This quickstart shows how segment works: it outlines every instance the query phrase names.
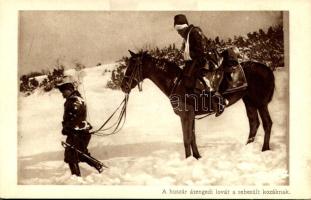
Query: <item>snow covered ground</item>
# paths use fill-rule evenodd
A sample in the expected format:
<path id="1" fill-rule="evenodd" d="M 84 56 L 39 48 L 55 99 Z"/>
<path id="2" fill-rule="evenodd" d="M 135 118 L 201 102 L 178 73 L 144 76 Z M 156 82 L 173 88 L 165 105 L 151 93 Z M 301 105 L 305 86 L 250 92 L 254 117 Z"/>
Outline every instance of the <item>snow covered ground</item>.
<path id="1" fill-rule="evenodd" d="M 111 136 L 105 137 L 93 136 L 89 145 L 89 149 L 93 156 L 110 167 L 100 174 L 95 170 L 84 163 L 80 163 L 82 178 L 71 176 L 68 166 L 63 161 L 63 148 L 60 142 L 66 138 L 60 134 L 64 100 L 57 90 L 46 93 L 39 90 L 27 97 L 19 96 L 18 127 L 18 184 L 88 184 L 121 185 L 259 185 L 288 185 L 288 179 L 288 104 L 287 100 L 288 88 L 288 73 L 283 69 L 275 71 L 276 81 L 276 87 L 273 100 L 269 107 L 273 123 L 270 145 L 271 151 L 261 152 L 264 134 L 262 126 L 259 128 L 255 142 L 245 146 L 248 135 L 249 127 L 243 102 L 239 102 L 227 109 L 221 117 L 216 118 L 212 116 L 196 122 L 196 129 L 197 143 L 203 159 L 197 160 L 191 157 L 185 160 L 180 120 L 173 112 L 167 98 L 151 81 L 145 79 L 141 93 L 135 88 L 131 93 L 128 106 L 127 120 L 121 132 Z M 80 85 L 79 90 L 85 98 L 88 105 L 88 119 L 96 129 L 102 124 L 123 99 L 124 95 L 121 91 L 116 91 L 105 88 L 106 82 L 110 76 L 109 72 L 103 73 L 106 68 L 112 69 L 114 65 L 96 67 L 84 69 L 83 85 Z M 74 73 L 73 70 L 66 73 Z"/>

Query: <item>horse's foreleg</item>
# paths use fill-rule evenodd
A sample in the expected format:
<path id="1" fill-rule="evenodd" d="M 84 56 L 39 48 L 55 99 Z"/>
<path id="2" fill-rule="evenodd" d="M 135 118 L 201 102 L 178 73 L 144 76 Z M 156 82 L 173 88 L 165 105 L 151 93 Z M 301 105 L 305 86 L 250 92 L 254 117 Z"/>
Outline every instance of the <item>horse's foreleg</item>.
<path id="1" fill-rule="evenodd" d="M 192 131 L 192 123 L 189 117 L 186 113 L 185 116 L 181 116 L 182 129 L 183 133 L 183 137 L 185 152 L 185 156 L 187 159 L 190 155 L 191 157 L 191 150 L 190 145 L 191 147 Z"/>
<path id="2" fill-rule="evenodd" d="M 253 142 L 255 138 L 258 128 L 260 124 L 257 111 L 257 108 L 254 106 L 252 104 L 248 99 L 244 98 L 243 97 L 243 101 L 245 105 L 248 119 L 249 120 L 249 124 L 250 130 L 248 139 L 246 144 Z"/>
<path id="3" fill-rule="evenodd" d="M 271 132 L 272 125 L 272 121 L 269 113 L 267 105 L 260 108 L 259 109 L 259 113 L 263 123 L 263 127 L 265 132 L 264 141 L 263 148 L 262 146 L 262 151 L 270 150 L 269 144 Z"/>
<path id="4" fill-rule="evenodd" d="M 183 139 L 184 143 L 185 153 L 186 158 L 190 156 L 191 156 L 191 147 L 193 144 L 193 128 L 195 115 L 194 112 L 194 108 L 191 106 L 186 104 L 184 105 L 184 109 L 179 115 L 181 119 L 183 134 Z M 195 146 L 196 148 L 196 145 Z M 193 150 L 193 147 L 192 148 Z M 196 150 L 197 152 L 197 149 Z"/>
<path id="5" fill-rule="evenodd" d="M 195 120 L 193 120 L 192 123 L 192 135 L 191 146 L 193 154 L 193 158 L 194 157 L 197 159 L 201 158 L 201 157 L 199 153 L 196 142 L 195 129 Z"/>

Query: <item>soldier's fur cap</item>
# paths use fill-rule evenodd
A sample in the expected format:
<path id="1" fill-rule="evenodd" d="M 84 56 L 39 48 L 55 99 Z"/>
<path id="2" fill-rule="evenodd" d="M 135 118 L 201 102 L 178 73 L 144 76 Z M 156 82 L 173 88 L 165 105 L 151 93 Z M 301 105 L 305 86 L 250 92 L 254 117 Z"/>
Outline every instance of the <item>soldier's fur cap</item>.
<path id="1" fill-rule="evenodd" d="M 187 24 L 188 26 L 188 22 L 186 16 L 182 14 L 179 14 L 175 16 L 174 19 L 174 27 L 176 25 L 180 25 Z"/>
<path id="2" fill-rule="evenodd" d="M 62 92 L 63 91 L 66 89 L 74 90 L 74 84 L 73 77 L 69 76 L 64 76 L 62 82 L 57 84 L 56 87 L 57 88 Z"/>

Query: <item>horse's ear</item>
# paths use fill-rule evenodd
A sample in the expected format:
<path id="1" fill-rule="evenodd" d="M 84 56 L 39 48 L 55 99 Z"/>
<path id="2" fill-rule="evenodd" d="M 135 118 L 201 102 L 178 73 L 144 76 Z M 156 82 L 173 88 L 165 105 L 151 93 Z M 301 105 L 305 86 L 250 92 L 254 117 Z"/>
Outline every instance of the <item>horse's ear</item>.
<path id="1" fill-rule="evenodd" d="M 148 51 L 144 51 L 143 50 L 142 55 L 146 57 L 147 56 L 149 56 L 149 52 Z"/>
<path id="2" fill-rule="evenodd" d="M 131 56 L 134 57 L 136 54 L 130 50 L 128 50 Z"/>

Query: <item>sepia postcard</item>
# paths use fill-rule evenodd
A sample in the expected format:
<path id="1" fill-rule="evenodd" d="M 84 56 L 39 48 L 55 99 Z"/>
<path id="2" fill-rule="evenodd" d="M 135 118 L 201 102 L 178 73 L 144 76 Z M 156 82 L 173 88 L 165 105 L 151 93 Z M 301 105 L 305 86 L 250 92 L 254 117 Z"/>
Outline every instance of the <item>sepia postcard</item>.
<path id="1" fill-rule="evenodd" d="M 310 100 L 309 68 L 311 3 L 307 1 L 285 1 L 275 0 L 266 4 L 261 1 L 163 1 L 71 1 L 24 1 L 0 2 L 1 86 L 3 93 L 1 100 L 1 140 L 0 198 L 159 198 L 163 199 L 178 198 L 237 198 L 266 199 L 311 198 L 311 159 L 310 148 L 311 142 L 309 116 Z"/>

